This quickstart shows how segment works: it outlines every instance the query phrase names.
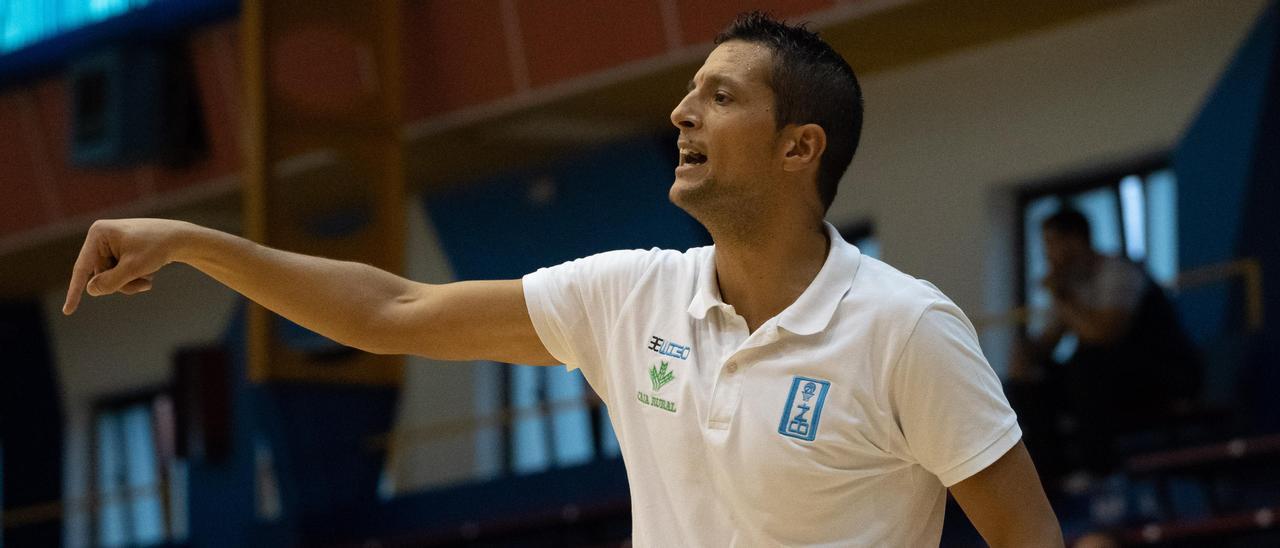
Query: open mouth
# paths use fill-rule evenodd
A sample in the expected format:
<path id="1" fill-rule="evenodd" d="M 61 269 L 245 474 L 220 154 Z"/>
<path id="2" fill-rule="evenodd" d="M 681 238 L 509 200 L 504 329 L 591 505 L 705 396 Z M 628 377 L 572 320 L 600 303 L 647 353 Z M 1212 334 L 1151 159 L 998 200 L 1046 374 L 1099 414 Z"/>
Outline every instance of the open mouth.
<path id="1" fill-rule="evenodd" d="M 704 164 L 707 160 L 706 154 L 690 150 L 682 150 L 680 156 L 681 165 L 699 165 Z"/>

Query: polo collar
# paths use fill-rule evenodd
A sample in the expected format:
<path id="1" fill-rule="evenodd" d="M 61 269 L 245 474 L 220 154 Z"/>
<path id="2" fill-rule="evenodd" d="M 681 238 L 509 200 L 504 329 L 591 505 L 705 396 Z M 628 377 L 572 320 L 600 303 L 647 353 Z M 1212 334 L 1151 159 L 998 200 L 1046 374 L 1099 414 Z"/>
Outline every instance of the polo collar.
<path id="1" fill-rule="evenodd" d="M 850 288 L 860 264 L 861 254 L 857 247 L 845 241 L 832 224 L 824 222 L 830 243 L 827 257 L 819 273 L 797 300 L 778 315 L 778 326 L 798 335 L 810 335 L 819 332 L 829 324 L 840 301 Z M 696 291 L 687 311 L 694 318 L 702 320 L 712 307 L 730 307 L 721 298 L 715 276 L 714 246 L 711 253 L 706 254 L 700 266 Z"/>

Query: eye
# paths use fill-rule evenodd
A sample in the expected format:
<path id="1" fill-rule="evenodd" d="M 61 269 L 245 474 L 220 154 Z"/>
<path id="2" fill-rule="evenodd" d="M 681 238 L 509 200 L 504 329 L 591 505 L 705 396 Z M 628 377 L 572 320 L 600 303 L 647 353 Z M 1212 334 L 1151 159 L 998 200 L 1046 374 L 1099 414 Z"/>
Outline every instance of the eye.
<path id="1" fill-rule="evenodd" d="M 721 91 L 718 91 L 714 94 L 713 99 L 716 104 L 725 104 L 730 101 L 730 97 L 725 93 Z"/>

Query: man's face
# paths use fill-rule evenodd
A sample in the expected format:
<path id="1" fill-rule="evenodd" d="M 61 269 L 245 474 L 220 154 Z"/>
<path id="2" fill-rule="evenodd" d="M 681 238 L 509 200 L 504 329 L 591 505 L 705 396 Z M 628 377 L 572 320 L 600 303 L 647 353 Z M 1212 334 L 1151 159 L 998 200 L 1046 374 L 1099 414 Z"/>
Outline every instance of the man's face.
<path id="1" fill-rule="evenodd" d="M 679 141 L 680 159 L 669 196 L 673 203 L 695 214 L 714 209 L 735 209 L 746 203 L 760 203 L 751 198 L 777 190 L 777 185 L 771 184 L 782 172 L 776 155 L 778 133 L 774 116 L 774 94 L 768 83 L 772 68 L 772 52 L 766 46 L 740 41 L 728 41 L 713 50 L 692 80 L 687 94 L 671 113 L 671 120 L 680 131 Z"/>
<path id="2" fill-rule="evenodd" d="M 1062 233 L 1056 230 L 1043 230 L 1043 240 L 1047 259 L 1053 271 L 1063 271 L 1079 264 L 1091 249 L 1088 243 L 1074 235 Z"/>

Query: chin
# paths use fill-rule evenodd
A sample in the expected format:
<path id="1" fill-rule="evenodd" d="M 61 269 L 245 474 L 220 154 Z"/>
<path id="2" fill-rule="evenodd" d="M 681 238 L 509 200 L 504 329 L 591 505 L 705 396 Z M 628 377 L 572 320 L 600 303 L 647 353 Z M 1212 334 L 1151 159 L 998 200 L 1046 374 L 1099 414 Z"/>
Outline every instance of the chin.
<path id="1" fill-rule="evenodd" d="M 696 179 L 692 180 L 677 178 L 671 186 L 668 196 L 671 202 L 696 220 L 705 227 L 710 220 L 723 217 L 723 211 L 730 205 L 725 202 L 727 197 L 716 191 L 718 187 L 714 179 Z"/>
<path id="2" fill-rule="evenodd" d="M 670 188 L 668 195 L 670 201 L 674 204 L 688 211 L 690 206 L 700 201 L 700 197 L 705 196 L 708 184 L 704 180 L 689 180 L 677 177 Z"/>

